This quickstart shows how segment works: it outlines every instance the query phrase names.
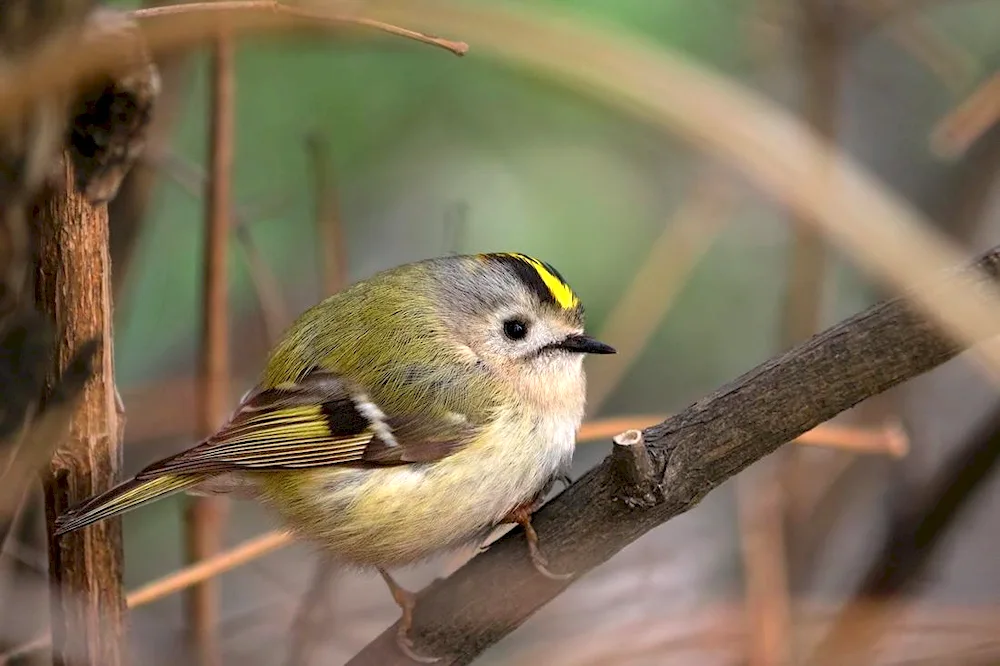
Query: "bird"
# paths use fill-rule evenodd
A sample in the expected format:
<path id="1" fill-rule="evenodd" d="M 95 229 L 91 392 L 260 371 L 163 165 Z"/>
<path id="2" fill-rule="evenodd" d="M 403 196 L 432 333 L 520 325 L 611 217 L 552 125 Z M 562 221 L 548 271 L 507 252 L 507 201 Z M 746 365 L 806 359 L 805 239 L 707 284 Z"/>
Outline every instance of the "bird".
<path id="1" fill-rule="evenodd" d="M 150 464 L 132 478 L 58 516 L 54 533 L 61 535 L 179 492 L 201 495 L 231 494 L 252 498 L 269 507 L 296 537 L 315 544 L 330 560 L 379 571 L 401 611 L 396 644 L 410 659 L 428 663 L 438 659 L 417 653 L 410 635 L 417 596 L 396 583 L 388 571 L 481 542 L 500 525 L 516 523 L 525 529 L 529 559 L 540 574 L 554 579 L 568 576 L 550 571 L 530 519 L 556 480 L 566 478 L 587 397 L 583 357 L 616 353 L 614 348 L 585 333 L 583 302 L 552 264 L 519 252 L 495 252 L 430 258 L 390 268 L 351 285 L 301 313 L 270 351 L 260 377 L 219 430 L 192 448 Z"/>

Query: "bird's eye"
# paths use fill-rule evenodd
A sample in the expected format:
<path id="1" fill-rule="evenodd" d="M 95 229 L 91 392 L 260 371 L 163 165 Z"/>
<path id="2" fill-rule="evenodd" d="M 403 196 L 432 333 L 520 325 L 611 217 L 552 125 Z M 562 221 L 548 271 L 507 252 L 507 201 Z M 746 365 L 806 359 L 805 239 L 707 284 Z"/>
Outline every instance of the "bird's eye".
<path id="1" fill-rule="evenodd" d="M 528 326 L 524 321 L 517 319 L 509 319 L 503 322 L 503 331 L 505 336 L 512 340 L 520 340 L 526 338 L 528 331 Z"/>

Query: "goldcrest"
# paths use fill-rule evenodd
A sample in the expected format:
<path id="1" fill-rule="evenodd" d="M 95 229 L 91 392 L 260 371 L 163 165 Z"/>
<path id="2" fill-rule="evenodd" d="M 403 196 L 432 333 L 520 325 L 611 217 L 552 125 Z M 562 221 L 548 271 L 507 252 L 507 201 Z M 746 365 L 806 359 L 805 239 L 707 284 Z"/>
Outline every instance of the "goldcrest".
<path id="1" fill-rule="evenodd" d="M 515 522 L 525 526 L 531 559 L 542 574 L 550 576 L 529 519 L 554 481 L 568 471 L 585 406 L 584 354 L 613 354 L 615 349 L 584 334 L 584 310 L 575 292 L 551 265 L 517 252 L 435 258 L 396 267 L 353 285 L 304 312 L 284 334 L 270 355 L 258 384 L 244 396 L 232 417 L 220 430 L 195 447 L 148 466 L 134 478 L 70 510 L 57 520 L 57 534 L 75 530 L 180 491 L 202 494 L 231 493 L 252 496 L 275 510 L 295 534 L 318 545 L 328 556 L 350 564 L 377 568 L 403 612 L 398 641 L 402 650 L 419 661 L 409 636 L 415 597 L 395 583 L 386 570 L 480 541 L 501 523 Z"/>

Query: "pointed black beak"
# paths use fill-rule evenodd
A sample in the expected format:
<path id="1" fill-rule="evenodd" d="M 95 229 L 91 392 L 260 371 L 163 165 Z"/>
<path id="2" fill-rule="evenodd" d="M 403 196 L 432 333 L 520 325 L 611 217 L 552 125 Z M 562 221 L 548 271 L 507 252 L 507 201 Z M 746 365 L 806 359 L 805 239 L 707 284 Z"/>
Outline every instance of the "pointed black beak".
<path id="1" fill-rule="evenodd" d="M 613 354 L 617 351 L 612 347 L 595 339 L 583 334 L 574 334 L 567 337 L 553 346 L 570 352 L 596 354 Z"/>

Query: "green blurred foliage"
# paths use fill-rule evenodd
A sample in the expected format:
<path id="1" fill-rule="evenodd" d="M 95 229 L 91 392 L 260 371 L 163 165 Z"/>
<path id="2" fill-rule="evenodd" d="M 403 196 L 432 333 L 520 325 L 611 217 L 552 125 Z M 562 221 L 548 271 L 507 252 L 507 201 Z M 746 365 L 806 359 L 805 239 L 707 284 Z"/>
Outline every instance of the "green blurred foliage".
<path id="1" fill-rule="evenodd" d="M 304 37 L 242 41 L 238 55 L 237 129 L 235 196 L 253 211 L 284 200 L 281 211 L 255 223 L 252 232 L 287 291 L 316 289 L 312 188 L 304 142 L 305 133 L 317 129 L 331 143 L 346 232 L 351 249 L 351 277 L 355 280 L 380 268 L 446 251 L 443 220 L 449 207 L 461 202 L 469 209 L 463 252 L 516 247 L 546 257 L 575 279 L 597 321 L 629 277 L 616 267 L 635 258 L 664 221 L 661 192 L 684 168 L 665 174 L 661 169 L 677 146 L 601 106 L 524 72 L 513 71 L 472 51 L 465 59 L 386 36 L 344 41 L 313 35 Z M 198 325 L 202 254 L 202 205 L 168 181 L 161 186 L 140 248 L 128 304 L 119 317 L 118 368 L 123 384 L 145 379 L 179 354 L 191 354 Z M 589 1 L 574 9 L 615 21 L 724 68 L 738 67 L 740 23 L 733 1 L 698 10 L 692 3 L 651 3 L 633 0 L 612 5 Z M 191 163 L 206 164 L 208 74 L 204 54 L 194 57 L 189 89 L 173 149 Z M 231 261 L 233 306 L 238 313 L 252 308 L 253 296 L 240 249 L 234 244 Z"/>
<path id="2" fill-rule="evenodd" d="M 516 249 L 539 255 L 559 267 L 584 297 L 591 326 L 597 328 L 630 280 L 630 267 L 639 263 L 691 186 L 700 162 L 692 149 L 589 98 L 478 53 L 475 43 L 465 58 L 384 35 L 346 39 L 314 35 L 241 41 L 238 58 L 235 194 L 238 203 L 257 213 L 251 230 L 294 309 L 319 298 L 312 183 L 304 139 L 316 130 L 330 143 L 353 281 L 392 265 L 450 251 L 446 218 L 458 205 L 467 209 L 460 251 Z M 604 412 L 670 409 L 744 370 L 776 350 L 778 309 L 783 291 L 785 222 L 762 205 L 742 210 L 697 270 L 665 323 Z M 147 381 L 166 369 L 189 365 L 196 349 L 202 269 L 202 204 L 166 180 L 158 189 L 152 215 L 138 251 L 129 298 L 119 314 L 117 366 L 122 384 Z M 752 4 L 735 0 L 704 2 L 629 0 L 532 0 L 623 27 L 746 81 L 751 68 L 746 28 Z M 192 74 L 173 149 L 191 163 L 206 164 L 208 74 L 204 54 L 192 58 Z M 869 300 L 862 281 L 842 264 L 830 292 L 829 320 L 851 313 Z M 253 322 L 254 298 L 242 251 L 233 240 L 230 264 L 234 321 Z M 236 367 L 254 373 L 261 359 L 235 359 Z M 929 93 L 943 105 L 940 91 Z"/>

